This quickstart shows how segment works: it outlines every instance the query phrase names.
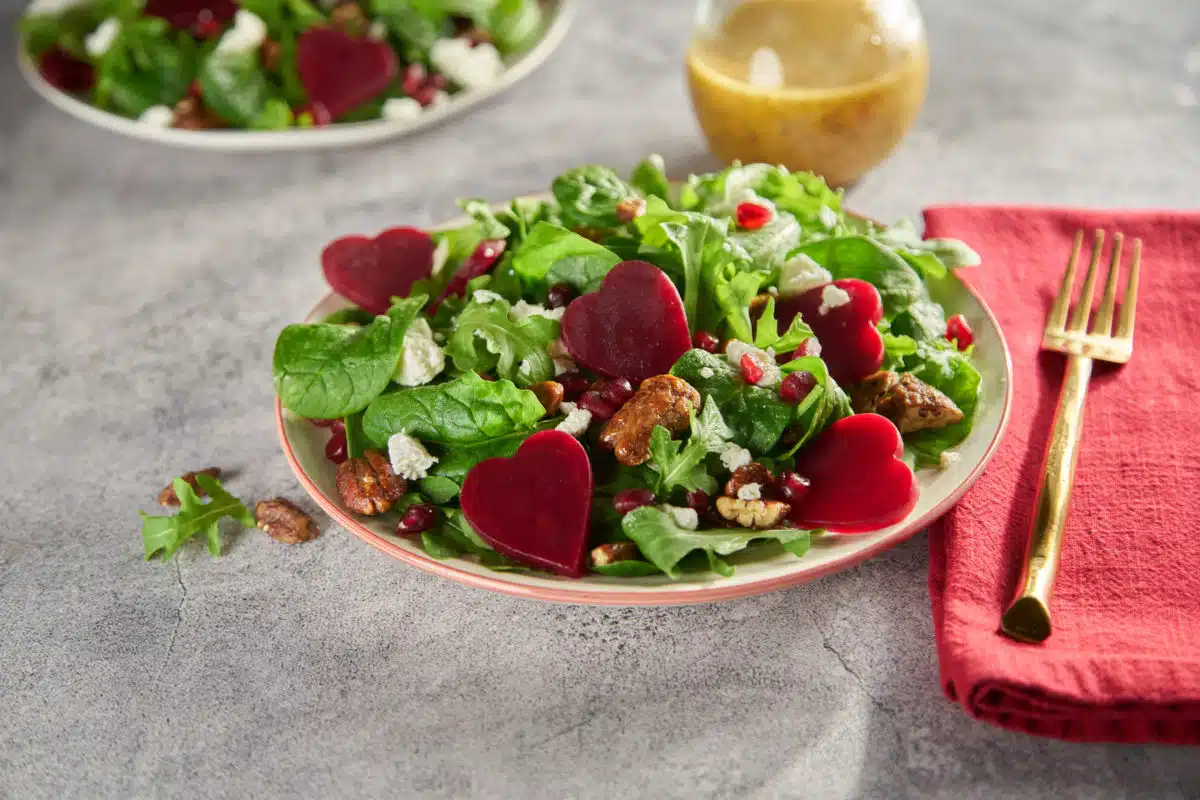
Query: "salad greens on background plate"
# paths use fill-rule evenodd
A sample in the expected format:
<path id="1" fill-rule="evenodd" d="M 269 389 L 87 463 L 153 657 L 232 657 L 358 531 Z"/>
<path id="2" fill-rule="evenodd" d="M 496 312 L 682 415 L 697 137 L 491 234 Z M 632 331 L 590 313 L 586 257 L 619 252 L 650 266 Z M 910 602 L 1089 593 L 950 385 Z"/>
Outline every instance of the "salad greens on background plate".
<path id="1" fill-rule="evenodd" d="M 33 88 L 53 105 L 86 122 L 135 138 L 202 149 L 260 151 L 342 147 L 381 141 L 432 125 L 482 102 L 519 81 L 543 63 L 564 38 L 576 0 L 33 0 L 20 21 L 19 67 Z"/>
<path id="2" fill-rule="evenodd" d="M 344 527 L 383 551 L 428 571 L 489 590 L 553 601 L 620 605 L 706 602 L 774 590 L 846 568 L 911 536 L 945 512 L 981 473 L 1002 436 L 1010 398 L 1008 349 L 991 312 L 953 272 L 976 258 L 960 241 L 923 241 L 908 222 L 888 227 L 849 213 L 819 177 L 767 165 L 738 165 L 676 185 L 667 181 L 661 159 L 650 157 L 625 178 L 605 167 L 583 166 L 556 177 L 550 194 L 498 204 L 463 200 L 467 216 L 427 232 L 404 228 L 334 240 L 321 255 L 324 272 L 334 290 L 302 323 L 281 332 L 274 356 L 278 422 L 286 457 L 307 491 Z"/>

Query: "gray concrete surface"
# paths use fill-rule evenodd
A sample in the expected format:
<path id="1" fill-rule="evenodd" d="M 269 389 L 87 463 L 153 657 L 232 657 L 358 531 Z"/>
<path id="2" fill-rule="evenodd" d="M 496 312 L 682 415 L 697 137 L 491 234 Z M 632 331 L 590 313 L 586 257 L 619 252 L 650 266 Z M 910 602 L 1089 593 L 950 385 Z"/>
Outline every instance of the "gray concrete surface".
<path id="1" fill-rule="evenodd" d="M 228 484 L 241 497 L 303 496 L 280 454 L 273 430 L 269 357 L 276 330 L 302 315 L 323 291 L 315 254 L 332 235 L 444 218 L 459 195 L 499 198 L 544 186 L 560 169 L 586 160 L 626 167 L 655 150 L 677 169 L 708 166 L 680 75 L 689 3 L 589 2 L 564 47 L 541 73 L 474 116 L 410 140 L 346 153 L 239 157 L 199 154 L 133 143 L 84 126 L 41 103 L 20 81 L 9 35 L 0 54 L 0 776 L 0 797 L 649 797 L 1200 797 L 1200 756 L 1192 749 L 1066 745 L 1003 732 L 973 722 L 939 694 L 927 592 L 924 536 L 845 574 L 786 592 L 704 608 L 603 610 L 534 604 L 462 588 L 394 562 L 328 524 L 320 541 L 289 549 L 254 531 L 232 534 L 220 560 L 189 546 L 172 565 L 141 562 L 138 516 L 168 475 L 214 462 L 238 471 Z M 1195 206 L 1200 169 L 1200 55 L 1200 9 L 1191 1 L 923 2 L 933 44 L 933 87 L 919 125 L 892 160 L 853 189 L 853 207 L 887 219 L 945 201 Z"/>

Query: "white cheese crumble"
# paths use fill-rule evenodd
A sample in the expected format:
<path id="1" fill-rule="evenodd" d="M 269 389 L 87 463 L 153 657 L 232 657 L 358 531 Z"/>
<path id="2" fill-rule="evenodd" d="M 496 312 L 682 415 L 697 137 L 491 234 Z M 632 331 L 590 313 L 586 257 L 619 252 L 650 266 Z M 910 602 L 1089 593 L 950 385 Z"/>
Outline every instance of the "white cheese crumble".
<path id="1" fill-rule="evenodd" d="M 667 505 L 663 505 L 659 507 L 669 515 L 677 526 L 686 530 L 696 530 L 699 526 L 699 519 L 697 511 L 691 508 Z"/>
<path id="2" fill-rule="evenodd" d="M 388 440 L 388 452 L 391 465 L 394 472 L 407 480 L 420 480 L 427 476 L 429 468 L 440 460 L 430 454 L 421 442 L 408 434 L 402 432 L 392 435 Z"/>
<path id="3" fill-rule="evenodd" d="M 367 36 L 374 40 L 381 40 L 385 38 L 387 33 L 387 26 L 382 20 L 376 19 L 369 25 L 367 32 Z"/>
<path id="4" fill-rule="evenodd" d="M 425 319 L 419 318 L 410 325 L 405 335 L 401 360 L 392 379 L 404 386 L 412 387 L 427 384 L 445 369 L 445 352 L 434 340 L 432 330 Z"/>
<path id="5" fill-rule="evenodd" d="M 473 291 L 472 298 L 476 303 L 484 304 L 499 301 L 504 302 L 505 299 L 500 294 L 484 289 Z"/>
<path id="6" fill-rule="evenodd" d="M 657 153 L 652 153 L 647 157 L 647 161 L 656 169 L 665 173 L 665 162 L 662 156 Z"/>
<path id="7" fill-rule="evenodd" d="M 757 483 L 748 483 L 739 488 L 737 494 L 738 499 L 747 501 L 760 500 L 762 496 L 761 489 L 761 485 Z"/>
<path id="8" fill-rule="evenodd" d="M 504 65 L 498 50 L 491 43 L 482 43 L 473 47 L 467 38 L 460 37 L 437 40 L 432 46 L 429 55 L 430 61 L 437 70 L 458 86 L 468 89 L 483 87 L 496 81 L 504 71 Z"/>
<path id="9" fill-rule="evenodd" d="M 565 415 L 569 415 L 570 413 L 578 408 L 578 404 L 570 401 L 562 401 L 559 405 L 559 410 Z"/>
<path id="10" fill-rule="evenodd" d="M 156 128 L 169 128 L 173 124 L 175 115 L 173 109 L 164 105 L 155 105 L 146 109 L 138 118 L 138 122 L 145 125 Z"/>
<path id="11" fill-rule="evenodd" d="M 553 361 L 557 375 L 577 370 L 577 366 L 569 354 L 561 337 L 550 342 L 547 346 L 547 352 L 551 357 Z"/>
<path id="12" fill-rule="evenodd" d="M 732 442 L 730 442 L 725 445 L 720 454 L 720 459 L 724 467 L 731 472 L 750 463 L 752 459 L 750 451 Z"/>
<path id="13" fill-rule="evenodd" d="M 532 304 L 520 299 L 511 309 L 509 313 L 510 319 L 517 322 L 521 321 L 532 316 L 541 316 L 556 321 L 561 321 L 566 309 L 563 307 L 555 309 L 548 309 L 539 304 Z"/>
<path id="14" fill-rule="evenodd" d="M 831 310 L 848 304 L 851 300 L 850 296 L 846 291 L 832 283 L 825 286 L 821 295 L 821 303 L 818 309 L 819 315 L 825 315 Z"/>
<path id="15" fill-rule="evenodd" d="M 761 369 L 763 373 L 761 378 L 754 384 L 758 386 L 768 388 L 778 385 L 782 377 L 781 371 L 775 361 L 775 354 L 770 348 L 764 350 L 735 339 L 729 342 L 726 348 L 726 355 L 729 362 L 740 370 L 742 357 L 748 355 Z"/>
<path id="16" fill-rule="evenodd" d="M 449 102 L 451 96 L 446 91 L 440 90 L 436 90 L 433 95 L 429 105 L 432 108 L 437 108 Z"/>
<path id="17" fill-rule="evenodd" d="M 749 64 L 749 82 L 752 86 L 771 89 L 783 87 L 783 66 L 780 58 L 774 49 L 767 47 L 759 47 L 752 54 Z"/>
<path id="18" fill-rule="evenodd" d="M 121 26 L 120 21 L 114 17 L 108 17 L 97 28 L 85 37 L 84 43 L 87 54 L 94 58 L 99 58 L 108 52 L 119 33 Z"/>
<path id="19" fill-rule="evenodd" d="M 447 237 L 442 237 L 435 248 L 432 261 L 431 274 L 435 276 L 439 274 L 447 262 L 449 253 L 449 241 Z"/>
<path id="20" fill-rule="evenodd" d="M 806 254 L 799 254 L 784 263 L 781 267 L 779 283 L 779 291 L 782 297 L 791 297 L 832 282 L 833 278 L 831 273 Z"/>
<path id="21" fill-rule="evenodd" d="M 822 225 L 827 229 L 832 229 L 837 225 L 838 219 L 837 212 L 827 206 L 822 205 L 818 212 L 818 218 Z"/>
<path id="22" fill-rule="evenodd" d="M 438 343 L 441 344 L 445 342 L 446 338 L 444 334 L 439 332 L 434 332 L 433 336 L 433 340 Z"/>
<path id="23" fill-rule="evenodd" d="M 421 114 L 422 108 L 419 102 L 409 97 L 388 98 L 383 104 L 380 112 L 383 119 L 395 121 L 404 121 L 416 119 Z M 448 252 L 448 246 L 442 257 L 443 263 Z M 439 245 L 439 249 L 447 240 L 443 239 Z"/>
<path id="24" fill-rule="evenodd" d="M 960 459 L 960 454 L 954 451 L 946 450 L 941 453 L 939 461 L 940 469 L 945 470 L 947 469 Z"/>
<path id="25" fill-rule="evenodd" d="M 252 12 L 244 9 L 239 9 L 234 16 L 234 23 L 222 36 L 215 49 L 216 53 L 241 53 L 257 49 L 261 46 L 267 35 L 267 26 L 261 18 Z"/>
<path id="26" fill-rule="evenodd" d="M 714 377 L 715 372 L 712 368 L 708 367 L 703 367 L 700 371 L 700 376 L 706 379 L 710 379 Z"/>
<path id="27" fill-rule="evenodd" d="M 574 406 L 567 414 L 565 418 L 556 426 L 556 430 L 565 432 L 572 436 L 578 438 L 584 435 L 587 431 L 590 425 L 592 417 L 591 412 Z M 568 405 L 564 403 L 560 407 Z"/>

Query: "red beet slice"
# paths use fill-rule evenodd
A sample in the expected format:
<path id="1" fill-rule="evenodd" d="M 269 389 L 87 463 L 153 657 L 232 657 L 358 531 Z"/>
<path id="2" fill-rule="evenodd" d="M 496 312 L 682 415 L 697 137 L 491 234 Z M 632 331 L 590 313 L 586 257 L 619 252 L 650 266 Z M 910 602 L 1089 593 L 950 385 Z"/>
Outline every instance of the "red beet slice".
<path id="1" fill-rule="evenodd" d="M 790 515 L 790 520 L 799 527 L 815 529 L 822 528 L 841 533 L 859 533 L 877 530 L 900 521 L 912 510 L 919 495 L 913 471 L 901 460 L 903 445 L 899 432 L 889 420 L 876 414 L 861 414 L 838 420 L 798 453 L 795 472 L 809 480 L 810 488 Z"/>
<path id="2" fill-rule="evenodd" d="M 812 329 L 821 346 L 821 356 L 829 368 L 831 374 L 839 384 L 847 385 L 859 382 L 880 368 L 884 355 L 883 340 L 876 326 L 883 317 L 882 301 L 877 289 L 867 282 L 857 279 L 834 280 L 833 284 L 850 295 L 850 302 L 821 313 L 823 287 L 818 287 L 778 303 L 776 309 L 779 330 L 786 330 L 798 312 Z"/>
<path id="3" fill-rule="evenodd" d="M 39 59 L 39 71 L 43 78 L 54 87 L 62 91 L 74 93 L 88 91 L 94 84 L 94 74 L 92 66 L 88 63 L 75 58 L 59 46 L 55 45 L 43 52 Z"/>
<path id="4" fill-rule="evenodd" d="M 173 27 L 179 29 L 191 29 L 199 23 L 206 25 L 228 23 L 233 19 L 238 9 L 237 3 L 232 0 L 148 0 L 144 9 L 145 15 L 163 18 Z"/>
<path id="5" fill-rule="evenodd" d="M 462 485 L 461 506 L 467 520 L 483 539 L 498 551 L 528 565 L 571 577 L 583 576 L 593 489 L 591 465 L 582 444 L 562 431 L 549 430 L 534 434 L 523 443 L 512 458 L 492 458 L 481 462 L 471 469 Z"/>
<path id="6" fill-rule="evenodd" d="M 691 347 L 691 339 L 682 301 L 676 288 L 660 269 L 644 261 L 627 261 L 615 265 L 605 278 L 597 292 L 581 296 L 570 303 L 562 320 L 562 338 L 567 350 L 577 362 L 602 375 L 627 378 L 634 383 L 668 372 L 677 359 Z"/>
<path id="7" fill-rule="evenodd" d="M 483 240 L 462 264 L 449 282 L 446 288 L 429 306 L 429 313 L 435 313 L 440 305 L 450 296 L 463 296 L 470 280 L 483 275 L 490 271 L 496 264 L 506 248 L 506 239 Z"/>
<path id="8" fill-rule="evenodd" d="M 407 296 L 413 283 L 431 275 L 435 246 L 429 235 L 412 227 L 399 227 L 386 230 L 373 239 L 362 236 L 348 236 L 337 239 L 326 246 L 321 255 L 322 268 L 327 281 L 335 292 L 374 314 L 386 314 L 393 296 Z"/>
<path id="9" fill-rule="evenodd" d="M 312 27 L 300 35 L 297 45 L 297 70 L 312 105 L 323 105 L 332 118 L 336 119 L 382 93 L 396 76 L 399 68 L 397 55 L 385 41 L 351 36 L 339 30 L 323 27 Z"/>

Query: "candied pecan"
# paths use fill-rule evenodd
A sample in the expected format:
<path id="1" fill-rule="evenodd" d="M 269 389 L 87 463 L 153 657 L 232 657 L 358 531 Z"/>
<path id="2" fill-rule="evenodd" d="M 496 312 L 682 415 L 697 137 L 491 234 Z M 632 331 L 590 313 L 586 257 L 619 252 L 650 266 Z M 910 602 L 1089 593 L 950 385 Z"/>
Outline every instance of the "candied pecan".
<path id="1" fill-rule="evenodd" d="M 177 102 L 174 109 L 173 127 L 186 130 L 205 130 L 225 127 L 225 122 L 203 104 L 202 100 L 192 95 L 187 95 Z"/>
<path id="2" fill-rule="evenodd" d="M 941 428 L 961 421 L 964 415 L 954 402 L 942 392 L 909 373 L 899 374 L 889 371 L 879 371 L 850 389 L 853 409 L 858 413 L 875 412 L 891 420 L 902 434 L 920 430 Z"/>
<path id="3" fill-rule="evenodd" d="M 378 450 L 367 450 L 362 457 L 350 459 L 340 465 L 337 472 L 336 483 L 343 504 L 353 512 L 365 515 L 375 515 L 387 512 L 407 489 L 406 481 L 394 473 L 386 456 Z"/>
<path id="4" fill-rule="evenodd" d="M 763 313 L 768 302 L 773 299 L 773 295 L 766 293 L 759 293 L 750 301 L 749 308 L 749 313 L 752 320 L 756 321 Z"/>
<path id="5" fill-rule="evenodd" d="M 220 478 L 222 471 L 219 467 L 210 467 L 195 472 L 189 471 L 180 476 L 185 481 L 192 486 L 198 496 L 202 497 L 206 496 L 205 490 L 199 486 L 196 476 L 200 474 L 206 475 L 216 479 Z M 157 498 L 160 505 L 167 506 L 180 506 L 180 501 L 175 491 L 173 482 L 161 490 Z"/>
<path id="6" fill-rule="evenodd" d="M 605 229 L 582 226 L 572 229 L 575 233 L 594 242 L 600 243 L 607 237 L 609 232 Z"/>
<path id="7" fill-rule="evenodd" d="M 332 27 L 338 29 L 351 36 L 360 36 L 364 34 L 369 23 L 367 16 L 360 5 L 356 2 L 347 2 L 339 5 L 331 11 L 329 19 Z"/>
<path id="8" fill-rule="evenodd" d="M 757 462 L 752 462 L 735 469 L 725 486 L 725 497 L 737 498 L 741 489 L 745 486 L 752 484 L 756 484 L 764 491 L 773 484 L 775 478 L 766 466 Z"/>
<path id="9" fill-rule="evenodd" d="M 646 210 L 646 202 L 641 198 L 629 198 L 618 203 L 616 207 L 616 214 L 619 220 L 623 223 L 628 223 L 643 215 Z"/>
<path id="10" fill-rule="evenodd" d="M 607 423 L 600 437 L 601 444 L 614 450 L 617 461 L 627 466 L 637 466 L 649 459 L 649 443 L 654 426 L 661 425 L 673 434 L 682 432 L 689 427 L 691 414 L 700 408 L 701 396 L 691 385 L 679 378 L 671 375 L 658 375 L 645 380 L 634 395 Z"/>
<path id="11" fill-rule="evenodd" d="M 309 515 L 284 498 L 275 498 L 258 502 L 255 507 L 255 519 L 259 528 L 278 541 L 288 544 L 294 544 L 309 541 L 319 536 L 320 530 Z"/>
<path id="12" fill-rule="evenodd" d="M 726 520 L 734 522 L 745 528 L 765 529 L 774 527 L 787 517 L 791 509 L 789 504 L 775 500 L 745 500 L 734 497 L 721 496 L 716 500 L 717 512 Z"/>
<path id="13" fill-rule="evenodd" d="M 558 410 L 564 396 L 564 387 L 556 381 L 545 381 L 534 385 L 531 388 L 544 408 L 546 417 L 552 415 Z"/>
<path id="14" fill-rule="evenodd" d="M 639 559 L 640 551 L 635 543 L 630 540 L 601 545 L 591 550 L 590 557 L 593 566 L 603 566 L 622 561 L 629 561 Z"/>
<path id="15" fill-rule="evenodd" d="M 269 72 L 276 72 L 279 66 L 282 53 L 282 48 L 279 42 L 270 38 L 264 38 L 259 49 L 259 56 L 262 67 Z"/>

